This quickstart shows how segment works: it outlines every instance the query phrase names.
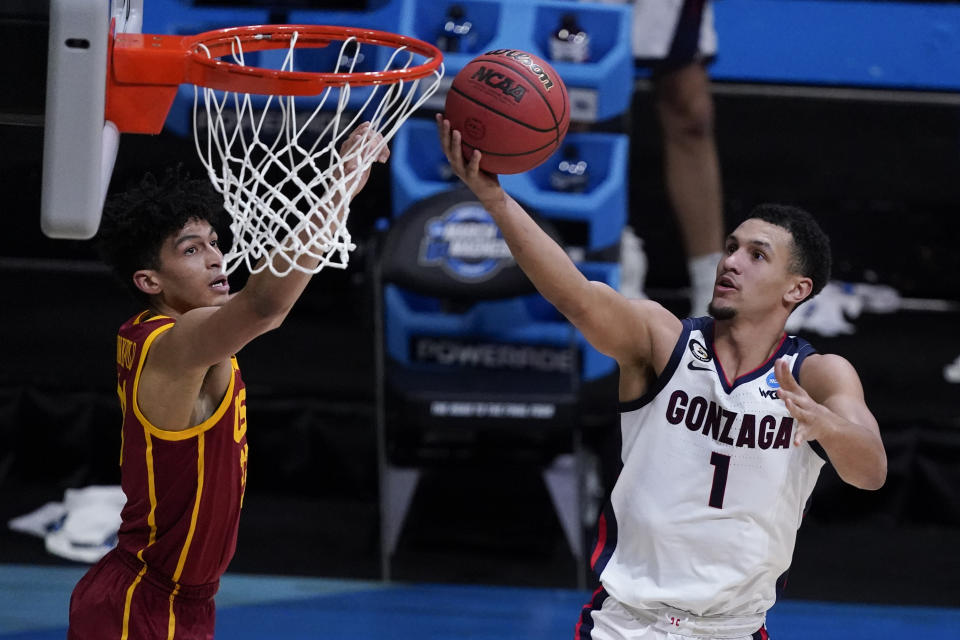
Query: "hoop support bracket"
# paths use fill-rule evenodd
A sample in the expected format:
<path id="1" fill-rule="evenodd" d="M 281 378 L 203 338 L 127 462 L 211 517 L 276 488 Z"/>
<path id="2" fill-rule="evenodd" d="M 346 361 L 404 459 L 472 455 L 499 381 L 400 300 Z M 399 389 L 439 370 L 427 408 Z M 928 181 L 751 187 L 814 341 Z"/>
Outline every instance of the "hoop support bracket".
<path id="1" fill-rule="evenodd" d="M 162 129 L 180 84 L 185 81 L 189 53 L 184 49 L 182 36 L 173 36 L 131 33 L 118 35 L 108 50 L 105 119 L 114 123 L 122 133 L 158 134 Z"/>

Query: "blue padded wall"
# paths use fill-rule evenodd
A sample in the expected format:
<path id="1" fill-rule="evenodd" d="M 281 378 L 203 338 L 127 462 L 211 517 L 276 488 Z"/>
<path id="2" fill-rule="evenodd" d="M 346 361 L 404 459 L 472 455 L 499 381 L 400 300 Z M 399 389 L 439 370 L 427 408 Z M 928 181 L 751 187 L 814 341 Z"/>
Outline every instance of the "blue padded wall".
<path id="1" fill-rule="evenodd" d="M 859 0 L 724 0 L 714 3 L 720 54 L 710 73 L 717 80 L 880 88 L 955 91 L 960 88 L 960 4 L 953 2 L 870 2 Z"/>

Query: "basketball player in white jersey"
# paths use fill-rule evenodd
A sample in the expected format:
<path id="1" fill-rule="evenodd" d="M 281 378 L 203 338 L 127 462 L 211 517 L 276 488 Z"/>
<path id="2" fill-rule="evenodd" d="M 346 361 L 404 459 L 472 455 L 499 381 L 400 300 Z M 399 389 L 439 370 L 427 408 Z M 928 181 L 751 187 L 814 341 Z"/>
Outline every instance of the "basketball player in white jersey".
<path id="1" fill-rule="evenodd" d="M 807 212 L 792 207 L 761 205 L 728 236 L 717 270 L 710 317 L 680 319 L 653 301 L 627 299 L 603 283 L 587 281 L 563 251 L 500 186 L 497 177 L 480 171 L 478 151 L 466 162 L 461 154 L 460 134 L 438 115 L 441 144 L 452 167 L 496 221 L 516 261 L 539 290 L 600 351 L 618 360 L 623 467 L 598 525 L 598 541 L 591 560 L 601 585 L 582 613 L 576 629 L 576 640 L 717 638 L 766 639 L 765 614 L 775 601 L 778 581 L 789 568 L 798 527 L 822 464 L 829 461 L 843 480 L 863 489 L 878 489 L 886 478 L 886 457 L 876 421 L 866 405 L 858 374 L 845 358 L 817 354 L 806 341 L 783 333 L 789 312 L 822 288 L 829 277 L 829 241 Z"/>

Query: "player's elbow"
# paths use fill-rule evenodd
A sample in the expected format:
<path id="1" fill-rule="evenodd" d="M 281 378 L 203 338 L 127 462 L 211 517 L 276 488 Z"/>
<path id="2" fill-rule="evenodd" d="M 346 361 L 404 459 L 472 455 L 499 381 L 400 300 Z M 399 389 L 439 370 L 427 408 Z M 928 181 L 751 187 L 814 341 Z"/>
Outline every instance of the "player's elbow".
<path id="1" fill-rule="evenodd" d="M 256 301 L 255 303 L 248 306 L 246 315 L 248 316 L 247 326 L 251 329 L 258 335 L 277 329 L 281 326 L 292 308 L 292 304 L 282 304 L 277 302 L 265 301 Z"/>
<path id="2" fill-rule="evenodd" d="M 880 459 L 868 467 L 863 469 L 859 473 L 843 479 L 849 484 L 863 490 L 877 490 L 883 487 L 885 483 L 887 475 L 887 463 L 886 456 L 882 455 Z"/>
<path id="3" fill-rule="evenodd" d="M 865 484 L 862 488 L 866 490 L 878 490 L 884 486 L 887 476 L 887 463 L 885 455 L 880 462 L 875 468 L 866 480 Z"/>

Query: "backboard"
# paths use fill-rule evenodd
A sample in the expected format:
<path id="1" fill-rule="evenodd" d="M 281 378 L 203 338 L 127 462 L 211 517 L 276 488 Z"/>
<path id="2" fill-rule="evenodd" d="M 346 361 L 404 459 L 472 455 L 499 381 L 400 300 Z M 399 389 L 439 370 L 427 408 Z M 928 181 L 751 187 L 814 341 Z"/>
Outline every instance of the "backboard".
<path id="1" fill-rule="evenodd" d="M 48 54 L 45 112 L 41 209 L 41 229 L 50 238 L 89 239 L 96 233 L 104 200 L 117 153 L 119 134 L 115 126 L 104 119 L 108 44 L 115 33 L 137 33 L 141 32 L 143 0 L 50 0 Z"/>

